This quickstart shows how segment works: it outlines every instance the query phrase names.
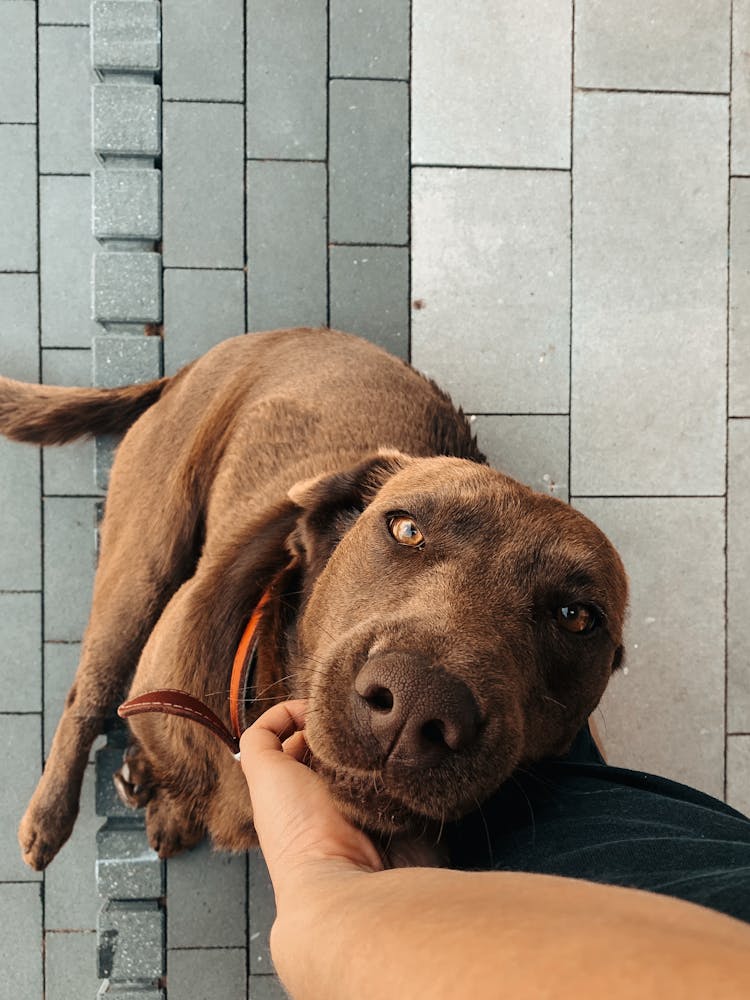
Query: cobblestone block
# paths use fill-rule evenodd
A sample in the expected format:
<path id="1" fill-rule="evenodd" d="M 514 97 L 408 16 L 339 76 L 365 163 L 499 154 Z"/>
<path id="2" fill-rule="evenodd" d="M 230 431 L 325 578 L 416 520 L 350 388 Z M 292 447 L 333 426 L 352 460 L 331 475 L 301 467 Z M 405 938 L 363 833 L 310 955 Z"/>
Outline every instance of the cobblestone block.
<path id="1" fill-rule="evenodd" d="M 161 149 L 161 95 L 159 86 L 101 83 L 93 86 L 93 139 L 95 151 L 103 155 L 133 155 L 149 157 L 159 156 Z"/>
<path id="2" fill-rule="evenodd" d="M 750 416 L 750 227 L 747 222 L 750 217 L 750 178 L 733 178 L 731 182 L 730 283 L 730 339 L 729 362 L 729 412 L 731 416 Z"/>
<path id="3" fill-rule="evenodd" d="M 3 651 L 3 665 L 0 674 L 0 704 L 4 712 L 41 712 L 42 677 L 40 644 L 41 628 L 41 593 L 6 593 L 0 592 L 0 647 Z"/>
<path id="4" fill-rule="evenodd" d="M 96 337 L 93 343 L 93 368 L 95 384 L 100 387 L 109 388 L 136 383 L 142 383 L 159 377 L 160 371 L 161 339 L 157 337 L 107 334 Z"/>
<path id="5" fill-rule="evenodd" d="M 233 947 L 244 947 L 246 940 L 246 893 L 247 889 L 246 860 L 243 855 L 222 854 L 212 851 L 209 844 L 204 842 L 197 850 L 167 861 L 167 874 L 169 889 L 169 905 L 167 909 L 167 934 L 170 948 Z"/>
<path id="6" fill-rule="evenodd" d="M 389 78 L 407 80 L 409 75 L 410 9 L 409 0 L 359 0 L 355 3 L 345 0 L 330 0 L 330 71 L 332 76 Z"/>
<path id="7" fill-rule="evenodd" d="M 409 264 L 408 249 L 399 247 L 354 247 L 332 246 L 330 250 L 330 322 L 332 327 L 357 333 L 378 344 L 398 356 L 407 359 L 409 352 Z"/>
<path id="8" fill-rule="evenodd" d="M 408 237 L 409 162 L 408 133 L 408 86 L 402 82 L 333 80 L 330 85 L 330 95 L 329 220 L 331 241 L 341 243 L 370 243 L 405 244 Z"/>
<path id="9" fill-rule="evenodd" d="M 154 850 L 149 846 L 145 830 L 141 825 L 134 826 L 130 821 L 111 819 L 96 834 L 97 851 L 96 870 L 97 890 L 100 896 L 117 899 L 148 899 L 161 897 L 164 890 L 164 865 Z"/>
<path id="10" fill-rule="evenodd" d="M 731 89 L 731 174 L 750 175 L 750 61 L 745 54 L 747 50 L 747 40 L 750 36 L 750 0 L 733 0 L 732 39 L 733 51 Z"/>
<path id="11" fill-rule="evenodd" d="M 98 169 L 93 172 L 93 232 L 97 239 L 132 239 L 157 240 L 161 235 L 161 171 L 148 169 L 118 169 L 111 167 L 107 169 Z M 146 0 L 133 0 L 139 7 Z"/>
<path id="12" fill-rule="evenodd" d="M 165 100 L 190 100 L 243 102 L 244 52 L 242 0 L 215 0 L 210 5 L 201 0 L 181 0 L 181 2 L 164 4 L 162 13 L 164 61 L 163 86 Z"/>
<path id="13" fill-rule="evenodd" d="M 36 122 L 36 27 L 35 4 L 30 0 L 0 5 L 0 122 L 31 123 Z"/>
<path id="14" fill-rule="evenodd" d="M 33 274 L 0 274 L 0 315 L 4 318 L 0 328 L 0 371 L 6 376 L 25 381 L 37 381 L 39 368 L 38 353 L 38 309 L 37 276 Z"/>
<path id="15" fill-rule="evenodd" d="M 83 998 L 95 998 L 99 982 L 96 970 L 97 939 L 94 930 L 68 933 L 52 932 L 45 935 L 45 951 L 46 981 L 45 1000 L 83 1000 Z"/>
<path id="16" fill-rule="evenodd" d="M 32 125 L 0 125 L 0 175 L 2 183 L 0 190 L 0 269 L 8 271 L 37 271 L 37 241 L 36 140 L 36 127 Z"/>
<path id="17" fill-rule="evenodd" d="M 100 910 L 98 926 L 99 950 L 99 977 L 127 982 L 134 980 L 155 980 L 164 973 L 163 947 L 164 935 L 164 914 L 155 901 L 110 901 Z"/>
<path id="18" fill-rule="evenodd" d="M 0 782 L 0 881 L 40 881 L 43 874 L 31 870 L 22 861 L 17 836 L 17 829 L 41 773 L 40 749 L 41 745 L 41 715 L 0 715 L 0 749 L 4 766 L 13 779 Z M 0 924 L 4 929 L 10 927 L 13 922 L 4 919 Z M 0 885 L 0 894 L 5 887 Z"/>
<path id="19" fill-rule="evenodd" d="M 246 995 L 246 957 L 244 949 L 222 948 L 211 950 L 201 949 L 197 950 L 185 949 L 168 951 L 168 981 L 171 994 L 176 997 L 209 997 L 213 1000 L 235 1000 Z"/>
<path id="20" fill-rule="evenodd" d="M 98 897 L 95 877 L 96 843 L 95 839 L 100 820 L 95 813 L 95 770 L 93 764 L 88 764 L 84 778 L 80 808 L 72 834 L 45 874 L 45 924 L 47 930 L 96 930 L 97 915 L 101 901 Z"/>
<path id="21" fill-rule="evenodd" d="M 40 944 L 42 937 L 42 910 L 41 887 L 37 885 L 5 884 L 0 886 L 0 925 L 3 929 L 3 992 L 7 998 L 37 998 L 43 996 L 43 953 Z"/>
<path id="22" fill-rule="evenodd" d="M 40 467 L 38 450 L 28 445 L 15 443 L 2 438 L 0 442 L 0 509 L 3 513 L 0 523 L 0 590 L 41 590 L 41 559 L 40 530 L 41 511 L 40 498 Z"/>
<path id="23" fill-rule="evenodd" d="M 248 916 L 249 938 L 249 969 L 251 976 L 258 974 L 271 974 L 275 973 L 270 951 L 269 937 L 276 911 L 273 891 L 265 861 L 259 849 L 248 852 Z"/>
<path id="24" fill-rule="evenodd" d="M 91 0 L 38 0 L 40 24 L 66 24 L 89 25 Z"/>
<path id="25" fill-rule="evenodd" d="M 91 318 L 91 260 L 98 246 L 91 233 L 91 182 L 89 177 L 42 177 L 40 181 L 41 201 L 41 304 L 43 346 L 90 348 L 91 337 L 101 329 Z"/>
<path id="26" fill-rule="evenodd" d="M 79 641 L 82 635 L 88 618 L 92 592 L 95 563 L 95 521 L 94 500 L 87 498 L 47 497 L 44 506 L 45 636 L 45 640 Z"/>
<path id="27" fill-rule="evenodd" d="M 137 986 L 112 983 L 108 980 L 104 980 L 100 985 L 97 995 L 98 1000 L 125 1000 L 164 1000 L 164 991 L 155 986 L 149 985 Z"/>
<path id="28" fill-rule="evenodd" d="M 568 500 L 568 417 L 564 415 L 493 415 L 475 417 L 473 427 L 480 447 L 493 467 L 518 479 L 536 491 L 556 496 L 564 500 Z"/>
<path id="29" fill-rule="evenodd" d="M 727 537 L 727 579 L 728 619 L 727 642 L 727 727 L 729 732 L 750 733 L 750 640 L 745 622 L 745 610 L 750 599 L 750 581 L 747 570 L 750 560 L 750 533 L 747 528 L 750 523 L 750 420 L 729 420 L 728 532 Z"/>
<path id="30" fill-rule="evenodd" d="M 128 807 L 119 799 L 112 778 L 115 772 L 119 770 L 123 761 L 123 747 L 114 745 L 108 740 L 107 745 L 96 753 L 96 781 L 95 804 L 96 814 L 101 817 L 124 818 L 132 820 L 138 817 L 139 813 Z"/>
<path id="31" fill-rule="evenodd" d="M 245 273 L 240 270 L 168 269 L 164 270 L 164 335 L 163 342 L 165 374 L 172 374 L 185 364 L 204 353 L 224 339 L 243 333 L 245 329 Z"/>
<path id="32" fill-rule="evenodd" d="M 94 0 L 91 7 L 91 56 L 93 66 L 101 70 L 132 70 L 157 72 L 160 67 L 160 4 L 149 0 Z"/>
<path id="33" fill-rule="evenodd" d="M 93 475 L 93 466 L 95 449 L 93 440 L 85 439 L 59 447 L 48 447 L 43 449 L 43 482 L 45 495 L 92 495 L 97 492 Z M 87 386 L 91 384 L 91 350 L 44 349 L 42 353 L 43 380 L 46 384 L 76 386 Z"/>
<path id="34" fill-rule="evenodd" d="M 247 156 L 254 158 L 324 159 L 326 155 L 327 67 L 327 13 L 325 0 L 247 0 L 248 29 L 246 62 L 247 110 Z"/>
<path id="35" fill-rule="evenodd" d="M 244 266 L 243 219 L 244 215 L 244 169 L 242 107 L 225 104 L 166 104 L 164 112 L 163 208 L 164 257 L 165 266 L 240 268 Z M 201 150 L 200 158 L 195 156 L 196 148 Z"/>
<path id="36" fill-rule="evenodd" d="M 161 321 L 161 256 L 155 253 L 118 251 L 114 252 L 100 252 L 95 255 L 93 274 L 93 315 L 100 323 L 132 322 L 157 323 Z"/>
<path id="37" fill-rule="evenodd" d="M 248 329 L 259 330 L 300 325 L 322 325 L 327 319 L 326 268 L 326 173 L 324 164 L 272 162 L 248 163 L 247 192 L 248 259 Z"/>
<path id="38" fill-rule="evenodd" d="M 39 36 L 39 139 L 40 169 L 42 173 L 88 174 L 92 166 L 90 89 L 93 76 L 90 66 L 88 27 L 40 27 Z"/>

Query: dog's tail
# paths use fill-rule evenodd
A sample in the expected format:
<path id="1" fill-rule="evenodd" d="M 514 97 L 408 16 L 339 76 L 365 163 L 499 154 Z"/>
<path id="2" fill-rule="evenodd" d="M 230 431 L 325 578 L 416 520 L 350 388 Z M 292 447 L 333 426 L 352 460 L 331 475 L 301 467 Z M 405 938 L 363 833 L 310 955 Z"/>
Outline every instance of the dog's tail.
<path id="1" fill-rule="evenodd" d="M 31 384 L 0 377 L 0 433 L 15 441 L 47 445 L 63 444 L 82 437 L 124 431 L 147 409 L 158 400 L 172 379 L 167 377 L 140 384 L 108 389 L 76 388 Z"/>

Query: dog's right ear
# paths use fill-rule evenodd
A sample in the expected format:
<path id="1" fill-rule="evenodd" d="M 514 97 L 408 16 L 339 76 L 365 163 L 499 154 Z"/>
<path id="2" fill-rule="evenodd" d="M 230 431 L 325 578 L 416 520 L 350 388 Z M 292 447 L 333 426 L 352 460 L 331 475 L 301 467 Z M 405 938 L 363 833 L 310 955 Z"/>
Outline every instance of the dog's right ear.
<path id="1" fill-rule="evenodd" d="M 384 483 L 411 461 L 410 457 L 396 450 L 382 449 L 376 454 L 369 457 L 350 469 L 326 474 L 296 483 L 288 492 L 288 497 L 301 510 L 296 529 L 289 538 L 288 544 L 292 552 L 305 563 L 309 571 L 316 577 L 324 567 L 337 544 L 372 500 Z"/>

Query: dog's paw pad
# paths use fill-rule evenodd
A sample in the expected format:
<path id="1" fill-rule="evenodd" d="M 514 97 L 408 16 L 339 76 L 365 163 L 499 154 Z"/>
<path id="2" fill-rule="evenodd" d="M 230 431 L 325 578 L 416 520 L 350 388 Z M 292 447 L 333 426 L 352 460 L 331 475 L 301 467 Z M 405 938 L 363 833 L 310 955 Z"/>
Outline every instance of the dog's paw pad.
<path id="1" fill-rule="evenodd" d="M 50 835 L 42 824 L 38 824 L 28 812 L 19 824 L 18 839 L 23 860 L 28 866 L 37 871 L 41 871 L 45 869 L 61 848 L 68 836 L 68 832 L 60 831 L 58 835 Z"/>
<path id="2" fill-rule="evenodd" d="M 151 800 L 147 808 L 146 829 L 149 842 L 160 858 L 165 859 L 190 849 L 200 842 L 203 836 L 203 830 L 199 828 L 169 800 L 163 799 Z"/>

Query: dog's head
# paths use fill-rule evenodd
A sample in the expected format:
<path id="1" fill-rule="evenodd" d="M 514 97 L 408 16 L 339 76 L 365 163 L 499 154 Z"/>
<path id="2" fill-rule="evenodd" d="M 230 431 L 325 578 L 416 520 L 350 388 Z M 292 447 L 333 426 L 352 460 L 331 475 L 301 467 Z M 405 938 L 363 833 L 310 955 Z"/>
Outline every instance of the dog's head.
<path id="1" fill-rule="evenodd" d="M 307 736 L 319 769 L 348 816 L 377 832 L 419 832 L 427 822 L 456 819 L 481 803 L 520 765 L 564 752 L 602 695 L 611 673 L 620 663 L 627 587 L 622 561 L 598 527 L 563 502 L 535 492 L 486 466 L 453 458 L 416 459 L 386 451 L 351 470 L 296 485 L 289 495 L 301 512 L 290 543 L 305 567 L 307 592 L 297 624 L 293 693 L 310 699 Z"/>

